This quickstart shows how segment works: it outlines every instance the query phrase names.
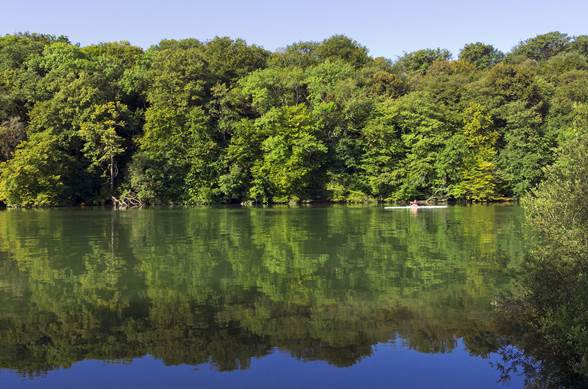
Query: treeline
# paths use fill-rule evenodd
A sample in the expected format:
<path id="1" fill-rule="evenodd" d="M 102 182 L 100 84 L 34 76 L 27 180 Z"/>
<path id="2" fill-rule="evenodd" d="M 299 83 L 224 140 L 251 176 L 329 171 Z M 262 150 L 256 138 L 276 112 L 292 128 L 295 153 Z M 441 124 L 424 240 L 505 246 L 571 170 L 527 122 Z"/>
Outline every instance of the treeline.
<path id="1" fill-rule="evenodd" d="M 278 203 L 308 201 L 335 201 L 340 202 L 391 201 L 424 198 L 489 201 L 504 197 L 519 197 L 542 180 L 542 168 L 552 163 L 555 150 L 588 99 L 588 36 L 573 37 L 555 31 L 523 41 L 506 54 L 485 43 L 467 44 L 455 59 L 444 49 L 425 49 L 403 55 L 395 61 L 370 57 L 366 48 L 344 36 L 334 36 L 321 42 L 300 42 L 273 53 L 240 40 L 219 37 L 205 43 L 194 39 L 165 40 L 144 51 L 123 41 L 80 47 L 66 38 L 28 33 L 0 37 L 0 201 L 10 206 L 45 206 L 109 203 L 113 196 L 128 204 Z"/>

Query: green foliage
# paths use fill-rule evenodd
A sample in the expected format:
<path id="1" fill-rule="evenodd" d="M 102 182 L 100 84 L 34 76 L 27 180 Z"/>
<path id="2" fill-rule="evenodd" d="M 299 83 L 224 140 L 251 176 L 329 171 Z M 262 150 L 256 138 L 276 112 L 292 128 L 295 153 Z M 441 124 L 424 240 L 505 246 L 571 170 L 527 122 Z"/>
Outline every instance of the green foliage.
<path id="1" fill-rule="evenodd" d="M 475 201 L 489 201 L 494 199 L 496 195 L 496 168 L 495 164 L 496 150 L 495 146 L 498 139 L 498 132 L 493 128 L 491 117 L 480 104 L 472 103 L 464 112 L 463 134 L 461 134 L 466 150 L 461 157 L 462 163 L 457 175 L 457 181 L 450 186 L 448 195 L 455 198 L 462 198 Z"/>
<path id="2" fill-rule="evenodd" d="M 575 51 L 585 56 L 588 55 L 588 35 L 582 35 L 575 37 L 570 45 L 570 50 Z"/>
<path id="3" fill-rule="evenodd" d="M 158 107 L 154 105 L 147 110 L 146 115 L 145 133 L 140 140 L 139 151 L 134 157 L 130 170 L 132 189 L 140 194 L 140 198 L 145 201 L 155 203 L 164 202 L 186 202 L 189 188 L 187 184 L 188 176 L 194 167 L 193 175 L 197 174 L 196 169 L 201 168 L 202 164 L 196 164 L 202 153 L 210 150 L 214 151 L 214 147 L 207 135 L 208 125 L 208 117 L 201 107 L 197 106 L 182 110 L 176 110 L 171 107 Z M 191 166 L 194 161 L 196 166 Z"/>
<path id="4" fill-rule="evenodd" d="M 435 165 L 438 154 L 446 139 L 448 129 L 429 94 L 415 92 L 396 100 L 383 102 L 376 110 L 374 116 L 365 127 L 363 136 L 365 153 L 362 163 L 362 169 L 371 195 L 379 199 L 399 200 L 417 197 L 428 197 L 432 194 L 430 185 L 435 179 Z"/>
<path id="5" fill-rule="evenodd" d="M 491 67 L 497 64 L 504 58 L 504 54 L 491 45 L 478 42 L 474 43 L 466 44 L 459 54 L 459 59 L 473 64 L 477 67 L 482 69 Z"/>
<path id="6" fill-rule="evenodd" d="M 244 77 L 251 72 L 257 69 L 265 67 L 269 53 L 260 47 L 253 45 L 247 45 L 245 41 L 241 39 L 233 40 L 227 37 L 217 37 L 210 41 L 203 47 L 208 69 L 211 77 L 215 83 L 232 83 Z"/>
<path id="7" fill-rule="evenodd" d="M 305 76 L 304 69 L 297 67 L 290 67 L 286 69 L 270 68 L 256 71 L 239 81 L 241 93 L 249 98 L 251 102 L 251 108 L 255 110 L 257 114 L 263 114 L 269 111 L 272 107 L 294 105 L 301 103 L 305 100 L 306 94 L 306 89 L 304 84 Z"/>
<path id="8" fill-rule="evenodd" d="M 529 218 L 536 232 L 542 237 L 557 245 L 557 251 L 562 257 L 573 261 L 581 258 L 574 258 L 573 253 L 588 253 L 588 242 L 587 238 L 588 226 L 588 167 L 588 104 L 575 105 L 573 125 L 562 134 L 562 140 L 555 163 L 546 170 L 546 180 L 526 197 L 525 204 Z M 566 253 L 572 254 L 567 258 Z"/>
<path id="9" fill-rule="evenodd" d="M 535 109 L 528 109 L 519 101 L 504 105 L 502 111 L 505 122 L 504 139 L 505 144 L 498 157 L 499 173 L 504 185 L 511 190 L 514 195 L 519 197 L 535 186 L 543 176 L 541 168 L 551 162 L 550 141 L 542 132 L 542 117 Z"/>
<path id="10" fill-rule="evenodd" d="M 47 45 L 58 41 L 67 42 L 67 38 L 61 37 L 57 38 L 49 35 L 33 34 L 26 33 L 22 34 L 0 36 L 0 123 L 12 117 L 25 118 L 33 103 L 36 96 L 36 84 L 40 77 L 31 68 L 31 64 L 38 60 Z"/>
<path id="11" fill-rule="evenodd" d="M 57 154 L 70 168 L 57 173 L 71 187 L 68 196 L 54 195 L 58 204 L 109 202 L 112 194 L 127 194 L 147 204 L 195 204 L 219 202 L 352 201 L 402 201 L 416 197 L 479 201 L 522 196 L 541 181 L 543 168 L 554 161 L 553 153 L 573 119 L 573 104 L 588 102 L 588 64 L 586 36 L 570 37 L 560 33 L 548 33 L 522 42 L 505 57 L 492 46 L 478 42 L 466 45 L 455 61 L 445 49 L 425 49 L 406 54 L 394 62 L 369 56 L 367 49 L 348 37 L 336 35 L 319 42 L 299 42 L 273 53 L 241 41 L 219 36 L 205 43 L 194 39 L 164 40 L 145 51 L 121 41 L 80 47 L 61 37 L 32 34 L 0 36 L 0 159 L 10 165 L 16 148 L 36 133 L 59 137 Z M 468 123 L 472 107 L 477 106 L 481 116 Z M 493 142 L 474 140 L 491 131 Z"/>
<path id="12" fill-rule="evenodd" d="M 557 31 L 555 32 L 551 32 L 534 37 L 521 42 L 513 48 L 511 55 L 516 56 L 523 56 L 538 61 L 543 61 L 565 50 L 569 47 L 571 38 L 566 34 Z"/>
<path id="13" fill-rule="evenodd" d="M 305 68 L 311 66 L 316 65 L 327 60 L 337 61 L 341 60 L 355 67 L 361 67 L 372 61 L 368 54 L 368 50 L 357 42 L 343 35 L 334 35 L 321 42 L 298 42 L 278 51 L 271 56 L 270 63 L 271 66 L 283 67 L 296 66 Z"/>
<path id="14" fill-rule="evenodd" d="M 21 144 L 16 150 L 11 160 L 3 163 L 0 167 L 1 174 L 0 179 L 0 197 L 9 205 L 34 206 L 54 206 L 71 202 L 71 196 L 72 188 L 67 185 L 66 178 L 74 163 L 63 150 L 63 145 L 59 137 L 49 132 L 45 132 L 37 134 L 33 134 L 28 141 Z"/>
<path id="15" fill-rule="evenodd" d="M 304 105 L 299 105 L 278 109 L 274 109 L 259 119 L 257 124 L 262 133 L 268 134 L 267 138 L 262 141 L 261 148 L 263 158 L 255 162 L 252 168 L 252 184 L 248 194 L 252 200 L 262 202 L 274 201 L 278 202 L 297 201 L 301 199 L 308 198 L 310 190 L 319 187 L 315 182 L 321 180 L 320 171 L 327 149 L 318 137 L 320 129 Z"/>
<path id="16" fill-rule="evenodd" d="M 369 62 L 368 50 L 357 42 L 343 35 L 335 35 L 323 41 L 316 47 L 315 52 L 320 62 L 330 59 L 340 59 L 354 66 L 359 67 Z"/>
<path id="17" fill-rule="evenodd" d="M 405 54 L 395 62 L 395 67 L 402 71 L 409 72 L 422 73 L 426 72 L 430 65 L 436 61 L 446 61 L 451 59 L 451 53 L 445 49 L 437 48 L 435 49 L 424 49 Z"/>
<path id="18" fill-rule="evenodd" d="M 573 125 L 566 130 L 554 164 L 546 169 L 544 181 L 524 198 L 528 232 L 527 237 L 531 250 L 524 263 L 524 271 L 520 278 L 521 293 L 503 307 L 507 320 L 514 329 L 513 338 L 517 347 L 535 361 L 536 371 L 532 380 L 536 387 L 585 387 L 588 382 L 588 292 L 588 193 L 588 105 L 575 106 Z M 520 361 L 516 359 L 510 364 L 528 366 L 528 360 Z"/>
<path id="19" fill-rule="evenodd" d="M 359 82 L 363 85 L 365 85 L 366 91 L 369 95 L 375 96 L 396 98 L 408 92 L 409 87 L 407 77 L 393 72 L 393 66 L 390 61 L 382 57 L 378 57 L 370 64 L 364 66 L 361 70 Z"/>
<path id="20" fill-rule="evenodd" d="M 123 144 L 124 138 L 119 135 L 120 129 L 125 127 L 125 122 L 123 116 L 128 113 L 128 108 L 123 104 L 110 102 L 106 104 L 97 106 L 87 121 L 82 123 L 80 127 L 79 135 L 85 143 L 82 149 L 82 151 L 90 163 L 89 167 L 93 170 L 98 170 L 104 176 L 108 177 L 110 184 L 110 194 L 113 195 L 114 185 L 114 180 L 118 172 L 118 167 L 115 159 L 124 152 Z"/>

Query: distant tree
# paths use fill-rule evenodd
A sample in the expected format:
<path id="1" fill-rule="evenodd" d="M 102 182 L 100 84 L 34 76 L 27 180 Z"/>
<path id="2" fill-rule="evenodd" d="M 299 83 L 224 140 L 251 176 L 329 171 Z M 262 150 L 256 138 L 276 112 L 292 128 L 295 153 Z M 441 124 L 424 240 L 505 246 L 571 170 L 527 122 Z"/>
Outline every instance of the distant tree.
<path id="1" fill-rule="evenodd" d="M 584 56 L 588 56 L 588 35 L 582 35 L 575 37 L 569 47 L 570 51 L 575 51 Z"/>
<path id="2" fill-rule="evenodd" d="M 518 65 L 499 63 L 484 74 L 483 82 L 474 86 L 482 88 L 473 92 L 475 96 L 486 101 L 492 107 L 498 107 L 507 102 L 518 101 L 522 101 L 531 106 L 544 102 L 543 92 L 540 88 L 535 77 L 537 69 L 524 64 Z"/>
<path id="3" fill-rule="evenodd" d="M 459 54 L 459 59 L 469 62 L 481 69 L 492 67 L 504 58 L 504 54 L 491 45 L 478 42 L 474 43 L 466 44 Z"/>
<path id="4" fill-rule="evenodd" d="M 363 131 L 362 144 L 363 148 L 362 171 L 371 196 L 379 199 L 398 200 L 431 195 L 431 185 L 435 178 L 435 161 L 447 137 L 447 127 L 429 94 L 414 92 L 399 99 L 385 101 L 377 106 L 373 116 L 366 125 Z"/>
<path id="5" fill-rule="evenodd" d="M 19 34 L 0 36 L 0 123 L 12 117 L 20 117 L 22 121 L 26 122 L 28 112 L 38 97 L 38 84 L 41 77 L 35 71 L 31 65 L 39 61 L 43 54 L 46 47 L 55 42 L 68 43 L 67 38 L 31 33 L 19 33 Z"/>
<path id="6" fill-rule="evenodd" d="M 551 32 L 545 34 L 539 35 L 521 42 L 513 48 L 511 55 L 517 56 L 521 56 L 538 61 L 543 61 L 569 48 L 571 39 L 568 35 L 560 32 Z"/>
<path id="7" fill-rule="evenodd" d="M 310 66 L 315 65 L 320 62 L 316 50 L 319 44 L 316 42 L 298 42 L 278 50 L 272 54 L 269 60 L 270 67 L 282 67 L 284 68 L 292 66 L 300 67 L 304 68 Z"/>
<path id="8" fill-rule="evenodd" d="M 245 76 L 256 69 L 264 68 L 269 55 L 267 51 L 255 45 L 248 45 L 244 40 L 240 39 L 233 40 L 227 37 L 216 37 L 210 41 L 206 42 L 203 48 L 203 51 L 211 77 L 215 83 L 232 83 Z"/>
<path id="9" fill-rule="evenodd" d="M 45 47 L 50 44 L 56 42 L 69 43 L 69 40 L 64 36 L 56 36 L 44 34 L 30 33 L 18 33 L 0 37 L 0 68 L 17 68 L 23 65 L 30 58 L 35 55 L 40 55 Z"/>
<path id="10" fill-rule="evenodd" d="M 506 122 L 504 129 L 504 145 L 499 154 L 498 158 L 499 172 L 501 179 L 508 189 L 506 190 L 507 194 L 519 197 L 537 184 L 542 177 L 542 168 L 551 162 L 550 142 L 543 132 L 543 120 L 541 116 L 536 110 L 526 108 L 523 102 L 517 101 L 504 105 L 501 109 L 502 116 Z"/>
<path id="11" fill-rule="evenodd" d="M 367 92 L 373 96 L 378 96 L 399 97 L 402 95 L 407 93 L 409 89 L 408 81 L 406 77 L 400 74 L 395 73 L 391 62 L 383 57 L 379 57 L 374 59 L 373 63 L 363 67 L 360 74 L 360 81 L 367 88 Z"/>
<path id="12" fill-rule="evenodd" d="M 0 200 L 11 206 L 54 206 L 72 203 L 72 193 L 75 189 L 70 186 L 67 178 L 71 176 L 72 158 L 68 156 L 61 146 L 60 137 L 48 132 L 34 134 L 17 148 L 12 159 L 0 164 Z"/>
<path id="13" fill-rule="evenodd" d="M 370 60 L 367 48 L 361 45 L 357 42 L 343 35 L 335 35 L 326 39 L 318 44 L 315 50 L 315 52 L 320 62 L 329 59 L 340 59 L 354 66 L 359 67 L 367 64 Z"/>
<path id="14" fill-rule="evenodd" d="M 431 64 L 436 61 L 446 61 L 451 59 L 452 55 L 448 50 L 437 48 L 435 49 L 424 49 L 405 54 L 394 63 L 395 68 L 399 69 L 399 70 L 408 72 L 425 73 Z"/>
<path id="15" fill-rule="evenodd" d="M 438 61 L 433 63 L 428 69 L 427 73 L 419 78 L 415 87 L 417 90 L 429 93 L 434 99 L 439 107 L 443 107 L 446 112 L 448 121 L 459 121 L 456 117 L 462 113 L 465 108 L 469 103 L 471 88 L 472 84 L 480 77 L 479 70 L 472 64 L 466 61 L 460 60 L 455 61 Z"/>
<path id="16" fill-rule="evenodd" d="M 258 70 L 239 80 L 240 91 L 246 98 L 250 99 L 251 106 L 258 114 L 262 114 L 268 111 L 273 107 L 287 105 L 295 105 L 306 101 L 307 93 L 305 82 L 306 77 L 303 68 L 292 66 L 286 70 L 277 68 L 271 68 Z"/>
<path id="17" fill-rule="evenodd" d="M 529 219 L 535 230 L 539 235 L 558 247 L 563 258 L 572 261 L 582 258 L 573 257 L 573 253 L 583 253 L 584 256 L 588 254 L 588 191 L 588 104 L 577 104 L 574 108 L 574 120 L 571 126 L 562 133 L 561 145 L 558 150 L 556 162 L 550 167 L 546 169 L 546 180 L 524 198 L 524 204 L 529 214 Z M 548 243 L 543 240 L 539 243 Z M 562 267 L 567 264 L 562 262 Z"/>
<path id="18" fill-rule="evenodd" d="M 465 150 L 462 163 L 459 169 L 457 182 L 450 187 L 448 195 L 454 198 L 477 201 L 492 201 L 496 195 L 497 184 L 495 159 L 496 155 L 496 145 L 499 135 L 493 127 L 491 118 L 480 104 L 473 103 L 464 111 L 463 139 Z"/>
<path id="19" fill-rule="evenodd" d="M 303 200 L 311 198 L 312 192 L 320 178 L 317 174 L 323 163 L 327 148 L 318 136 L 320 129 L 304 105 L 295 106 L 273 109 L 261 118 L 258 123 L 262 132 L 269 135 L 261 144 L 262 157 L 258 159 L 252 168 L 252 184 L 249 195 L 252 200 L 262 202 L 273 201 L 282 202 Z"/>
<path id="20" fill-rule="evenodd" d="M 322 102 L 334 102 L 339 99 L 343 99 L 349 96 L 339 96 L 340 93 L 344 93 L 345 83 L 354 82 L 355 72 L 353 67 L 349 64 L 340 60 L 331 60 L 329 59 L 320 64 L 315 66 L 308 70 L 306 81 L 308 92 L 308 99 L 314 106 L 318 105 Z"/>
<path id="21" fill-rule="evenodd" d="M 80 129 L 80 135 L 85 143 L 82 149 L 83 154 L 90 160 L 90 168 L 99 172 L 108 178 L 109 186 L 109 195 L 113 197 L 114 193 L 115 178 L 119 172 L 116 158 L 124 152 L 124 138 L 120 135 L 121 131 L 126 125 L 124 118 L 128 113 L 128 109 L 124 104 L 117 102 L 109 102 L 105 104 L 96 106 L 94 110 L 90 115 L 87 121 L 82 123 Z"/>

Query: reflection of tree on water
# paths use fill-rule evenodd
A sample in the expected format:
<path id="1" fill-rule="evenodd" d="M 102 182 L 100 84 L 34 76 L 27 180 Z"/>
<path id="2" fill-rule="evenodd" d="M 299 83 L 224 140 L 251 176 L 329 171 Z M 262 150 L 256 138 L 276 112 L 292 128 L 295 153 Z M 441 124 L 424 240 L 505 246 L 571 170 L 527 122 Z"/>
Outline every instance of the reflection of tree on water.
<path id="1" fill-rule="evenodd" d="M 505 360 L 500 367 L 505 379 L 514 372 L 521 371 L 525 372 L 529 387 L 588 387 L 588 277 L 585 266 L 581 270 L 575 266 L 569 267 L 561 262 L 562 258 L 561 254 L 543 257 L 541 262 L 529 264 L 527 268 L 528 274 L 523 282 L 526 288 L 525 293 L 505 302 L 501 308 L 498 331 L 504 335 L 503 341 L 506 345 L 499 349 Z M 587 255 L 581 254 L 574 261 L 588 263 Z M 511 344 L 517 347 L 512 349 Z"/>
<path id="2" fill-rule="evenodd" d="M 418 215 L 387 213 L 377 209 L 223 210 L 160 211 L 150 210 L 117 214 L 111 228 L 111 213 L 65 211 L 0 213 L 0 252 L 8 253 L 1 261 L 0 285 L 5 285 L 0 293 L 0 366 L 28 373 L 41 372 L 85 359 L 122 360 L 150 353 L 170 364 L 199 364 L 211 361 L 220 370 L 247 368 L 252 357 L 267 355 L 277 346 L 304 360 L 325 360 L 338 366 L 348 366 L 371 354 L 373 344 L 400 337 L 409 347 L 422 352 L 448 352 L 456 346 L 456 340 L 462 336 L 470 352 L 483 356 L 496 349 L 490 304 L 495 292 L 506 285 L 510 264 L 508 258 L 519 258 L 518 219 L 511 208 L 475 207 Z"/>

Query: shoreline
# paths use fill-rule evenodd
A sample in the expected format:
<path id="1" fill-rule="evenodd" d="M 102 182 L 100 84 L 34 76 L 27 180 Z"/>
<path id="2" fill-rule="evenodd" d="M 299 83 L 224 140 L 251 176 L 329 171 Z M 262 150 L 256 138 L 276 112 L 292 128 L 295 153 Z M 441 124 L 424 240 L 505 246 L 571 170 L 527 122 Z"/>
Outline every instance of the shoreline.
<path id="1" fill-rule="evenodd" d="M 0 205 L 0 211 L 9 210 L 39 210 L 62 209 L 99 209 L 118 210 L 145 209 L 165 209 L 228 208 L 241 208 L 245 209 L 252 208 L 319 208 L 338 207 L 361 208 L 382 208 L 386 206 L 405 206 L 409 202 L 379 202 L 375 201 L 361 202 L 310 201 L 312 202 L 285 203 L 252 204 L 240 203 L 222 203 L 200 204 L 168 204 L 148 205 L 140 207 L 117 208 L 110 205 L 89 205 L 81 204 L 77 205 L 43 206 L 22 207 L 6 206 Z M 421 205 L 436 205 L 461 206 L 484 205 L 511 205 L 518 204 L 519 200 L 512 198 L 502 198 L 498 200 L 482 202 L 466 201 L 452 201 L 422 202 Z"/>

